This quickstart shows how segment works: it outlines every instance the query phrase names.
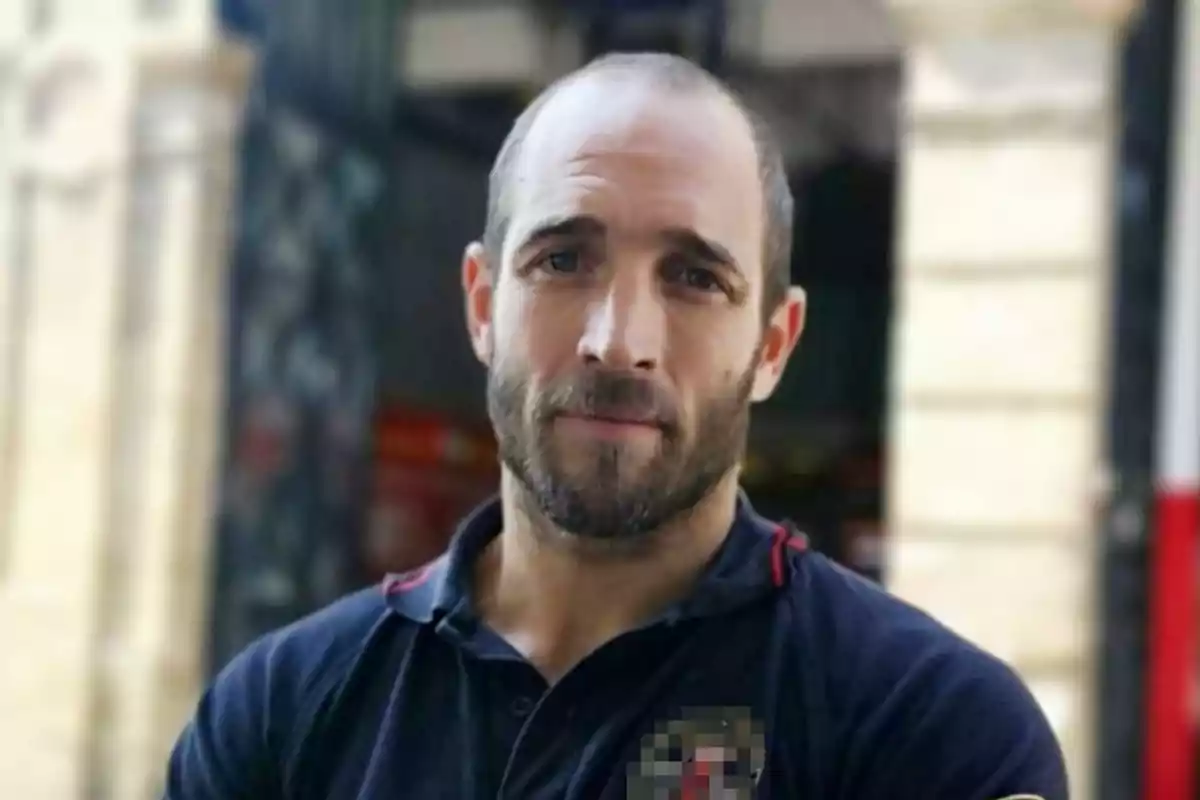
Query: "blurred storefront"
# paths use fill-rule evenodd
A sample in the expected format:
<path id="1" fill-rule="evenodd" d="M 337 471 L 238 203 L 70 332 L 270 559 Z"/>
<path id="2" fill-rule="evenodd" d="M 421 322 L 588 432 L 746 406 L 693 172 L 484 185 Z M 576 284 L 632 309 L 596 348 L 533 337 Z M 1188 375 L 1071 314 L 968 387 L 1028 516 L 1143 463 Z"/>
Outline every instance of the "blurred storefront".
<path id="1" fill-rule="evenodd" d="M 496 485 L 494 451 L 484 416 L 483 380 L 461 330 L 457 267 L 462 246 L 482 230 L 488 166 L 515 114 L 541 86 L 594 54 L 613 49 L 672 49 L 700 60 L 742 90 L 782 134 L 798 204 L 795 280 L 810 293 L 809 332 L 779 394 L 756 416 L 745 484 L 764 513 L 795 518 L 825 551 L 930 611 L 1019 668 L 1046 709 L 1066 747 L 1078 797 L 1134 798 L 1146 784 L 1142 740 L 1150 705 L 1140 702 L 1153 671 L 1152 582 L 1157 368 L 1168 235 L 1171 109 L 1175 2 L 990 2 L 938 0 L 663 0 L 262 2 L 182 0 L 44 15 L 45 2 L 0 3 L 0 287 L 0 630 L 21 652 L 0 667 L 0 796 L 151 798 L 159 765 L 203 678 L 252 638 L 388 571 L 419 564 L 442 549 L 456 519 Z M 109 43 L 96 42 L 94 14 L 127 20 Z M 85 128 L 64 121 L 63 106 L 89 109 Z M 1178 783 L 1186 773 L 1168 759 L 1154 766 Z"/>

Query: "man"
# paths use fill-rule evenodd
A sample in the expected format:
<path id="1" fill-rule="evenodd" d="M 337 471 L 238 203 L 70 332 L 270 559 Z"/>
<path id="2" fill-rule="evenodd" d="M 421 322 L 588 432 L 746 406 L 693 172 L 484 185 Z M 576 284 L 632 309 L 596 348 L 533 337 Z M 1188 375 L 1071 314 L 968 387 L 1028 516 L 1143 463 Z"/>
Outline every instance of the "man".
<path id="1" fill-rule="evenodd" d="M 737 489 L 751 403 L 770 396 L 803 327 L 804 298 L 788 288 L 792 206 L 778 150 L 727 90 L 696 67 L 668 55 L 606 57 L 553 86 L 519 120 L 493 169 L 487 234 L 467 249 L 461 270 L 470 339 L 489 376 L 488 403 L 503 465 L 501 494 L 464 523 L 446 557 L 261 639 L 229 665 L 205 696 L 171 757 L 166 796 L 172 800 L 307 798 L 681 798 L 992 800 L 1020 794 L 1063 800 L 1067 795 L 1061 755 L 1047 723 L 1013 672 L 917 611 L 807 550 L 800 534 L 757 517 Z"/>

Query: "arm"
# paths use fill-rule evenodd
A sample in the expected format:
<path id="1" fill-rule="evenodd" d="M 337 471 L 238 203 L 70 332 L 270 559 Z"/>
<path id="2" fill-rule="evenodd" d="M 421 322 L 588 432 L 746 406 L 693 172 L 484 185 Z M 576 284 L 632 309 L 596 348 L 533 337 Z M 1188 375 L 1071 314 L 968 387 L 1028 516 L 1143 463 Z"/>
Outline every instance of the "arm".
<path id="1" fill-rule="evenodd" d="M 270 674 L 271 651 L 269 638 L 257 642 L 233 660 L 222 672 L 203 696 L 193 716 L 178 740 L 169 760 L 164 800 L 274 800 L 281 798 L 278 755 L 270 736 L 271 721 Z"/>
<path id="2" fill-rule="evenodd" d="M 1068 800 L 1068 785 L 1062 753 L 1047 720 L 1026 687 L 1006 665 L 976 650 L 964 647 L 922 660 L 911 668 L 849 734 L 852 744 L 848 751 L 858 755 L 842 796 L 863 800 L 896 800 L 919 797 L 923 800 L 1000 800 L 1017 796 L 1029 796 L 1051 800 Z"/>

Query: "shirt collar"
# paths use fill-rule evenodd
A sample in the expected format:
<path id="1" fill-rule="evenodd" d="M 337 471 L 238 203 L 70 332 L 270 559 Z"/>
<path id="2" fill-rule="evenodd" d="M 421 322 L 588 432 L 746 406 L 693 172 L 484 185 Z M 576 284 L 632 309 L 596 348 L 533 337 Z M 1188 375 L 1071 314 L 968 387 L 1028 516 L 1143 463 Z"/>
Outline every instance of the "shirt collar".
<path id="1" fill-rule="evenodd" d="M 746 604 L 783 587 L 790 576 L 791 568 L 786 549 L 804 550 L 807 542 L 790 524 L 776 524 L 758 516 L 743 493 L 739 493 L 734 521 L 728 536 L 704 574 L 693 594 L 668 612 L 662 621 L 671 622 L 721 613 Z M 450 622 L 472 627 L 477 624 L 470 597 L 473 562 L 489 542 L 502 531 L 503 521 L 499 498 L 494 498 L 478 508 L 463 521 L 444 556 L 412 572 L 388 576 L 382 585 L 388 605 L 394 612 L 419 623 Z"/>

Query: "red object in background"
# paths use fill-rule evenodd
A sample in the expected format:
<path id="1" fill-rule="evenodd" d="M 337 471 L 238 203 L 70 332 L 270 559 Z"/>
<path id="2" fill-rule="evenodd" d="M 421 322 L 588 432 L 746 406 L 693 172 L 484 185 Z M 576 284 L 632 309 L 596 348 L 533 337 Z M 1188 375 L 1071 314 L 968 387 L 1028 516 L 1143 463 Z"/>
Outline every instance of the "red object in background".
<path id="1" fill-rule="evenodd" d="M 376 580 L 386 574 L 411 570 L 441 555 L 463 516 L 497 490 L 499 478 L 495 442 L 490 428 L 461 422 L 426 412 L 391 406 L 378 416 L 375 432 L 375 457 L 372 504 L 364 545 L 364 561 L 369 577 Z"/>
<path id="2" fill-rule="evenodd" d="M 296 414 L 284 398 L 268 395 L 257 397 L 247 404 L 245 418 L 236 445 L 234 463 L 247 474 L 259 479 L 273 477 L 283 470 L 291 455 L 292 441 L 297 423 Z"/>
<path id="3" fill-rule="evenodd" d="M 1151 800 L 1193 800 L 1192 790 L 1196 777 L 1196 736 L 1192 694 L 1197 666 L 1197 550 L 1200 531 L 1200 490 L 1162 491 L 1157 502 L 1157 526 L 1151 584 L 1152 588 L 1149 647 L 1150 663 L 1148 678 L 1148 721 L 1146 741 L 1146 799 Z"/>

